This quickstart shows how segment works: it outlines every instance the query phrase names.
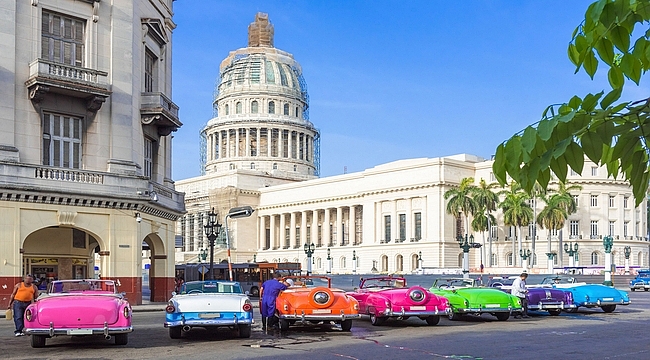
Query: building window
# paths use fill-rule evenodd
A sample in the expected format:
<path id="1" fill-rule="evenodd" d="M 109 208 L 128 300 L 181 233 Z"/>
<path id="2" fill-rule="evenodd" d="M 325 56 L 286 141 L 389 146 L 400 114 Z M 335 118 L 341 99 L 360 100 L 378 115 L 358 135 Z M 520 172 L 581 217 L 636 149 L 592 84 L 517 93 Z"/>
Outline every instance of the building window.
<path id="1" fill-rule="evenodd" d="M 508 266 L 513 266 L 513 255 L 512 253 L 508 253 L 506 256 L 507 267 Z"/>
<path id="2" fill-rule="evenodd" d="M 191 214 L 188 217 L 189 228 L 188 237 L 189 244 L 188 249 L 188 251 L 194 251 L 195 247 L 194 240 L 194 233 L 195 229 L 194 216 L 195 215 Z"/>
<path id="3" fill-rule="evenodd" d="M 232 170 L 235 170 L 235 164 L 231 163 L 229 167 L 231 171 Z"/>
<path id="4" fill-rule="evenodd" d="M 43 165 L 59 167 L 79 169 L 81 167 L 82 151 L 82 119 L 58 114 L 43 113 Z"/>
<path id="5" fill-rule="evenodd" d="M 490 237 L 493 239 L 497 239 L 498 237 L 498 226 L 494 225 L 491 225 L 490 233 Z"/>
<path id="6" fill-rule="evenodd" d="M 277 163 L 273 163 L 272 165 L 272 169 L 275 170 L 279 169 L 278 168 L 278 167 Z"/>
<path id="7" fill-rule="evenodd" d="M 570 236 L 575 237 L 577 237 L 579 233 L 579 221 L 577 220 L 570 220 Z"/>
<path id="8" fill-rule="evenodd" d="M 258 102 L 256 101 L 252 101 L 251 104 L 251 113 L 255 113 L 254 114 L 258 113 Z"/>
<path id="9" fill-rule="evenodd" d="M 145 53 L 144 81 L 144 92 L 153 92 L 157 90 L 157 59 L 155 55 L 150 51 L 146 48 Z"/>
<path id="10" fill-rule="evenodd" d="M 306 243 L 309 244 L 311 243 L 311 225 L 307 225 L 306 229 Z"/>
<path id="11" fill-rule="evenodd" d="M 612 208 L 615 206 L 615 196 L 611 195 L 609 197 L 609 207 Z"/>
<path id="12" fill-rule="evenodd" d="M 400 254 L 398 254 L 396 258 L 396 271 L 398 272 L 402 272 L 403 270 L 403 256 Z"/>
<path id="13" fill-rule="evenodd" d="M 385 241 L 386 243 L 390 242 L 391 238 L 391 216 L 389 215 L 385 215 L 384 218 L 384 235 Z"/>
<path id="14" fill-rule="evenodd" d="M 598 195 L 591 195 L 590 200 L 591 207 L 597 207 L 598 205 Z"/>
<path id="15" fill-rule="evenodd" d="M 579 205 L 579 195 L 572 195 L 573 200 L 576 207 L 580 206 Z"/>
<path id="16" fill-rule="evenodd" d="M 289 104 L 284 104 L 283 109 L 283 114 L 287 116 L 289 115 Z"/>
<path id="17" fill-rule="evenodd" d="M 58 14 L 43 11 L 42 20 L 41 53 L 42 58 L 53 62 L 80 67 L 84 66 L 84 35 L 85 21 Z"/>
<path id="18" fill-rule="evenodd" d="M 594 238 L 598 236 L 598 221 L 596 220 L 592 220 L 590 223 L 590 234 L 592 238 Z"/>
<path id="19" fill-rule="evenodd" d="M 493 172 L 490 172 L 490 180 L 491 182 L 495 182 L 496 180 L 496 178 Z"/>
<path id="20" fill-rule="evenodd" d="M 494 254 L 491 255 L 491 265 L 489 266 L 498 266 L 498 261 L 497 254 L 492 253 Z"/>
<path id="21" fill-rule="evenodd" d="M 236 105 L 236 114 L 241 114 L 242 112 L 242 104 L 241 102 L 237 102 Z"/>
<path id="22" fill-rule="evenodd" d="M 577 176 L 578 174 L 572 169 L 571 168 L 570 175 L 573 176 Z"/>
<path id="23" fill-rule="evenodd" d="M 594 251 L 591 255 L 591 265 L 598 265 L 598 252 Z"/>
<path id="24" fill-rule="evenodd" d="M 598 174 L 598 167 L 591 167 L 591 175 L 593 176 L 597 176 Z"/>
<path id="25" fill-rule="evenodd" d="M 225 115 L 229 115 L 229 106 L 227 103 L 225 106 Z"/>
<path id="26" fill-rule="evenodd" d="M 297 165 L 295 165 L 294 164 L 293 169 L 294 172 L 297 171 Z"/>
<path id="27" fill-rule="evenodd" d="M 609 221 L 609 236 L 613 236 L 614 235 L 615 227 L 615 221 Z"/>
<path id="28" fill-rule="evenodd" d="M 155 141 L 146 137 L 144 140 L 144 177 L 151 178 L 154 173 L 155 145 Z"/>
<path id="29" fill-rule="evenodd" d="M 342 258 L 341 256 L 340 263 L 340 268 L 342 269 L 346 269 L 346 258 L 344 255 Z"/>
<path id="30" fill-rule="evenodd" d="M 625 196 L 623 199 L 623 208 L 628 208 L 628 201 L 629 197 Z"/>
<path id="31" fill-rule="evenodd" d="M 268 113 L 271 114 L 275 114 L 275 103 L 274 101 L 270 101 L 268 104 Z"/>
<path id="32" fill-rule="evenodd" d="M 628 229 L 629 221 L 625 221 L 624 223 L 623 232 L 623 236 L 626 237 L 628 236 Z"/>
<path id="33" fill-rule="evenodd" d="M 528 238 L 531 239 L 535 236 L 535 234 L 536 226 L 534 222 L 533 223 L 529 223 L 528 228 Z"/>
<path id="34" fill-rule="evenodd" d="M 406 214 L 399 214 L 399 242 L 404 242 L 406 239 Z"/>
<path id="35" fill-rule="evenodd" d="M 415 222 L 414 220 L 415 234 L 415 239 L 418 240 L 422 239 L 422 215 L 419 211 L 418 212 L 414 213 Z"/>
<path id="36" fill-rule="evenodd" d="M 254 170 L 255 168 L 255 163 L 251 162 L 253 163 L 250 163 L 250 169 Z"/>
<path id="37" fill-rule="evenodd" d="M 295 117 L 299 117 L 300 111 L 299 113 L 299 108 L 297 105 L 295 108 Z"/>

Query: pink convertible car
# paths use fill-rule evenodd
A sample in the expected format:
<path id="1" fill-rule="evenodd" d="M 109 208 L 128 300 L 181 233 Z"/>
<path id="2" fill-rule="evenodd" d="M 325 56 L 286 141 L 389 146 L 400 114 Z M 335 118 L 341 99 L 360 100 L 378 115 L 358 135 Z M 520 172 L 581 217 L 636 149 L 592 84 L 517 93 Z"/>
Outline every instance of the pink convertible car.
<path id="1" fill-rule="evenodd" d="M 118 293 L 114 281 L 106 280 L 84 279 L 86 280 L 65 280 L 55 281 L 50 284 L 47 294 L 42 294 L 35 303 L 28 306 L 25 313 L 25 333 L 31 335 L 31 347 L 45 347 L 46 339 L 59 335 L 77 336 L 96 335 L 103 335 L 107 340 L 114 336 L 116 345 L 126 345 L 128 341 L 128 333 L 133 332 L 131 307 L 122 294 Z"/>
<path id="2" fill-rule="evenodd" d="M 441 315 L 446 316 L 451 309 L 446 298 L 435 295 L 420 286 L 406 287 L 406 279 L 399 277 L 375 277 L 362 280 L 359 288 L 348 294 L 359 301 L 359 313 L 370 315 L 371 324 L 376 326 L 381 325 L 386 319 L 391 318 L 399 320 L 404 320 L 412 316 L 426 321 L 428 325 L 437 325 Z"/>

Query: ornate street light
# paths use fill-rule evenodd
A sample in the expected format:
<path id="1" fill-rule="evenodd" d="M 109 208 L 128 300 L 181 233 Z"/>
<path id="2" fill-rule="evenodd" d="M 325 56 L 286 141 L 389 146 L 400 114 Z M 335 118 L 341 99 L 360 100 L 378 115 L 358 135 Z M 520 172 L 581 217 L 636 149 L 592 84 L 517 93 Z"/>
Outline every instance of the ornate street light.
<path id="1" fill-rule="evenodd" d="M 327 274 L 331 274 L 332 269 L 332 265 L 331 261 L 332 259 L 330 255 L 330 248 L 327 248 L 327 259 L 326 257 L 327 263 Z"/>
<path id="2" fill-rule="evenodd" d="M 459 242 L 459 246 L 463 251 L 463 278 L 469 278 L 469 252 L 471 248 L 474 248 L 482 246 L 479 244 L 475 244 L 473 235 L 467 236 L 467 233 L 464 238 L 461 234 L 457 238 L 458 244 Z"/>
<path id="3" fill-rule="evenodd" d="M 311 257 L 315 250 L 315 246 L 314 243 L 308 244 L 304 243 L 304 251 L 307 256 L 308 259 L 307 264 L 308 265 L 307 270 L 307 275 L 310 275 L 312 271 L 312 266 Z"/>
<path id="4" fill-rule="evenodd" d="M 576 258 L 578 254 L 578 251 L 579 247 L 577 242 L 575 243 L 565 243 L 564 246 L 564 251 L 568 254 L 569 258 L 569 267 L 574 267 L 575 265 Z"/>
<path id="5" fill-rule="evenodd" d="M 248 217 L 252 215 L 254 211 L 251 206 L 244 206 L 240 207 L 231 208 L 228 213 L 225 217 L 224 221 L 225 225 L 225 233 L 227 249 L 227 256 L 229 272 L 229 280 L 233 282 L 233 275 L 231 257 L 231 250 L 228 231 L 228 218 L 234 219 Z"/>
<path id="6" fill-rule="evenodd" d="M 356 273 L 357 263 L 356 251 L 354 249 L 353 251 L 353 255 L 352 259 L 353 263 L 353 267 L 352 271 L 354 275 Z"/>
<path id="7" fill-rule="evenodd" d="M 625 263 L 625 274 L 629 274 L 629 260 L 631 253 L 631 248 L 630 246 L 626 246 L 624 247 Z"/>
<path id="8" fill-rule="evenodd" d="M 554 272 L 554 261 L 557 255 L 556 253 L 550 252 L 548 253 L 546 253 L 547 259 L 548 260 L 547 265 L 547 271 L 549 274 L 553 274 Z"/>
<path id="9" fill-rule="evenodd" d="M 611 261 L 611 252 L 613 245 L 613 236 L 605 236 L 603 239 L 603 244 L 605 251 L 605 270 L 604 268 L 605 279 L 603 285 L 609 286 L 613 286 L 613 282 L 611 280 L 611 275 L 612 270 Z"/>
<path id="10" fill-rule="evenodd" d="M 200 263 L 205 262 L 208 254 L 207 249 L 202 249 L 204 248 L 200 249 L 198 256 L 198 259 Z"/>
<path id="11" fill-rule="evenodd" d="M 253 257 L 253 262 L 256 263 L 257 263 L 256 256 L 256 254 L 254 254 Z"/>
<path id="12" fill-rule="evenodd" d="M 422 252 L 420 251 L 419 250 L 417 259 L 418 261 L 418 269 L 421 270 L 422 270 L 423 266 Z"/>
<path id="13" fill-rule="evenodd" d="M 215 241 L 222 225 L 218 223 L 217 215 L 214 211 L 214 206 L 208 214 L 208 222 L 204 226 L 205 234 L 209 241 L 210 257 L 210 264 L 208 280 L 213 280 L 214 250 Z"/>
<path id="14" fill-rule="evenodd" d="M 528 265 L 527 258 L 528 260 L 531 256 L 531 250 L 529 249 L 523 250 L 525 249 L 520 249 L 519 253 L 522 260 L 522 267 L 524 271 L 527 271 L 528 269 Z"/>

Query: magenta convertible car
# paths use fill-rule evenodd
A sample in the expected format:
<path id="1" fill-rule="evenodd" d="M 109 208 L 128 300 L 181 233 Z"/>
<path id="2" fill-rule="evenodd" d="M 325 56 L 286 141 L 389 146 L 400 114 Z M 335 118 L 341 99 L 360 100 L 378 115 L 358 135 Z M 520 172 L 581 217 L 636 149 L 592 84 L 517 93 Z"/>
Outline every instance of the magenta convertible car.
<path id="1" fill-rule="evenodd" d="M 45 346 L 46 339 L 59 335 L 76 336 L 103 335 L 107 340 L 114 336 L 116 345 L 126 345 L 128 341 L 128 333 L 132 332 L 132 311 L 129 304 L 122 294 L 118 293 L 114 281 L 108 280 L 85 279 L 83 280 L 62 280 L 52 282 L 49 286 L 48 292 L 40 296 L 36 302 L 28 306 L 25 313 L 25 333 L 31 336 L 31 346 L 36 348 Z"/>
<path id="2" fill-rule="evenodd" d="M 427 322 L 428 325 L 436 325 L 440 319 L 440 315 L 446 316 L 450 310 L 447 299 L 433 294 L 427 290 L 419 286 L 406 287 L 406 279 L 399 277 L 376 277 L 363 280 L 359 288 L 352 292 L 346 293 L 359 301 L 359 313 L 370 315 L 371 324 L 376 326 L 380 325 L 389 318 L 404 320 L 410 317 L 417 317 Z"/>

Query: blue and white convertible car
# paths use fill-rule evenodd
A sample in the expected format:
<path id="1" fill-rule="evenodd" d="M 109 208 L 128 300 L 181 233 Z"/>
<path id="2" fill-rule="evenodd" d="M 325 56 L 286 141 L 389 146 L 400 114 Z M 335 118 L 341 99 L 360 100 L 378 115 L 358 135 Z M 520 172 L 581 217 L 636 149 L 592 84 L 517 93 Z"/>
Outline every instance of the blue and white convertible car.
<path id="1" fill-rule="evenodd" d="M 247 294 L 243 293 L 239 282 L 213 280 L 211 281 L 197 281 L 184 283 L 179 294 L 173 292 L 166 309 L 166 316 L 165 327 L 169 328 L 169 336 L 173 339 L 181 338 L 183 332 L 187 332 L 196 327 L 201 327 L 207 329 L 215 329 L 219 327 L 228 327 L 238 333 L 239 337 L 246 338 L 251 337 L 251 328 L 253 321 L 253 308 Z"/>
<path id="2" fill-rule="evenodd" d="M 605 313 L 610 313 L 615 310 L 617 305 L 629 305 L 630 302 L 628 294 L 624 291 L 618 290 L 612 287 L 599 284 L 594 284 L 580 283 L 576 282 L 575 278 L 567 276 L 545 277 L 541 284 L 541 287 L 551 287 L 571 292 L 575 308 L 565 309 L 566 312 L 577 312 L 579 307 L 584 307 L 591 308 L 600 307 Z"/>
<path id="3" fill-rule="evenodd" d="M 630 281 L 630 288 L 632 292 L 638 289 L 646 291 L 650 291 L 650 270 L 639 270 L 636 277 Z"/>

